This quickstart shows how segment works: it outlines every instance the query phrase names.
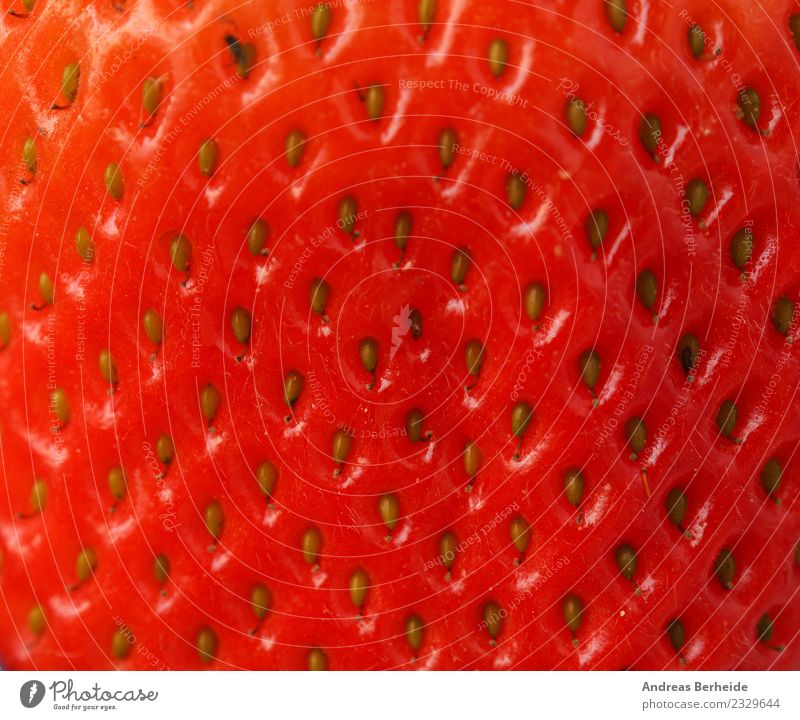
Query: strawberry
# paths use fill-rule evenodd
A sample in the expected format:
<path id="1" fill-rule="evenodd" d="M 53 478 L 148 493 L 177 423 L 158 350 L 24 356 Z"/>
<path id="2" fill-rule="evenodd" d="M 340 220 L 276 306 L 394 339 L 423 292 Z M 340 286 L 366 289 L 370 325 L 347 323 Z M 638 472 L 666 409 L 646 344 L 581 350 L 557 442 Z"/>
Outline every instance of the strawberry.
<path id="1" fill-rule="evenodd" d="M 0 508 L 0 660 L 9 668 L 512 669 L 797 669 L 800 661 L 800 501 L 798 497 L 800 248 L 791 240 L 800 208 L 795 140 L 800 9 L 788 0 L 760 10 L 740 2 L 561 0 L 539 6 L 494 2 L 181 3 L 174 0 L 93 4 L 14 1 L 1 25 L 6 61 L 0 73 L 4 211 L 0 228 L 0 431 L 5 499 Z"/>

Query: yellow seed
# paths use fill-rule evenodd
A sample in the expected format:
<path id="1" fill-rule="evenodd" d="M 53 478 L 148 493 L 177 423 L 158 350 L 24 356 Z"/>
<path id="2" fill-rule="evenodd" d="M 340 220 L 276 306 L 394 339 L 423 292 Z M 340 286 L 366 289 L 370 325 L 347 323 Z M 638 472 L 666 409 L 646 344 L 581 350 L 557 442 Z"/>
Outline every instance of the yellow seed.
<path id="1" fill-rule="evenodd" d="M 200 401 L 201 409 L 204 416 L 211 426 L 215 418 L 221 402 L 221 396 L 219 391 L 214 385 L 209 383 L 201 390 Z"/>
<path id="2" fill-rule="evenodd" d="M 333 436 L 332 453 L 334 461 L 340 464 L 345 462 L 350 450 L 352 439 L 350 435 L 344 430 L 337 430 Z"/>
<path id="3" fill-rule="evenodd" d="M 503 73 L 506 67 L 508 55 L 508 45 L 505 40 L 496 37 L 490 44 L 488 50 L 488 61 L 490 70 L 495 78 L 499 78 Z"/>
<path id="4" fill-rule="evenodd" d="M 609 229 L 609 216 L 603 209 L 596 209 L 590 213 L 585 222 L 584 227 L 590 247 L 594 250 L 600 247 Z"/>
<path id="5" fill-rule="evenodd" d="M 634 416 L 627 421 L 624 430 L 626 439 L 632 452 L 637 455 L 643 451 L 646 445 L 647 435 L 647 429 L 645 423 L 641 418 Z"/>
<path id="6" fill-rule="evenodd" d="M 587 124 L 587 113 L 584 101 L 575 97 L 571 97 L 566 102 L 564 111 L 567 124 L 574 135 L 581 138 L 585 132 Z"/>
<path id="7" fill-rule="evenodd" d="M 278 478 L 278 471 L 274 464 L 268 461 L 264 461 L 258 468 L 256 472 L 256 480 L 262 492 L 268 500 L 271 496 Z"/>
<path id="8" fill-rule="evenodd" d="M 234 336 L 240 344 L 247 344 L 250 338 L 251 330 L 251 317 L 249 312 L 245 309 L 241 307 L 236 307 L 232 312 L 230 320 Z"/>
<path id="9" fill-rule="evenodd" d="M 118 382 L 118 374 L 116 365 L 110 353 L 106 348 L 100 352 L 99 359 L 99 368 L 102 376 L 106 382 L 112 385 L 116 385 Z"/>
<path id="10" fill-rule="evenodd" d="M 471 258 L 469 250 L 463 247 L 455 249 L 451 261 L 451 280 L 457 285 L 462 285 L 464 281 L 471 264 Z"/>
<path id="11" fill-rule="evenodd" d="M 251 595 L 251 604 L 254 614 L 258 620 L 263 620 L 269 610 L 271 602 L 271 595 L 268 588 L 262 584 L 257 584 L 252 588 Z"/>
<path id="12" fill-rule="evenodd" d="M 677 355 L 685 373 L 687 374 L 689 381 L 693 380 L 692 372 L 697 365 L 700 353 L 700 347 L 697 339 L 692 333 L 685 333 L 679 341 L 677 348 Z"/>
<path id="13" fill-rule="evenodd" d="M 463 453 L 463 461 L 466 474 L 471 478 L 476 476 L 480 469 L 482 461 L 482 453 L 476 442 L 468 441 L 465 446 Z"/>
<path id="14" fill-rule="evenodd" d="M 149 77 L 143 81 L 142 88 L 142 106 L 146 114 L 150 116 L 155 114 L 162 100 L 163 92 L 163 84 L 161 78 Z"/>
<path id="15" fill-rule="evenodd" d="M 40 605 L 35 605 L 30 609 L 28 616 L 28 626 L 32 634 L 39 636 L 43 634 L 46 628 L 46 620 L 44 612 Z"/>
<path id="16" fill-rule="evenodd" d="M 502 616 L 503 612 L 498 603 L 491 601 L 484 606 L 483 616 L 487 631 L 492 640 L 496 639 L 499 634 L 502 627 L 503 620 Z"/>
<path id="17" fill-rule="evenodd" d="M 730 400 L 725 400 L 720 406 L 716 419 L 716 423 L 723 437 L 730 437 L 734 430 L 738 419 L 738 410 L 734 402 Z"/>
<path id="18" fill-rule="evenodd" d="M 242 43 L 237 41 L 237 50 L 234 57 L 237 70 L 237 75 L 242 79 L 247 79 L 255 63 L 256 57 L 256 47 L 251 43 Z"/>
<path id="19" fill-rule="evenodd" d="M 413 444 L 419 442 L 422 436 L 424 416 L 421 410 L 414 408 L 407 413 L 405 421 L 406 435 Z"/>
<path id="20" fill-rule="evenodd" d="M 123 470 L 119 467 L 113 467 L 108 474 L 108 483 L 111 495 L 114 499 L 119 500 L 124 498 L 126 491 L 126 479 Z"/>
<path id="21" fill-rule="evenodd" d="M 319 648 L 310 649 L 308 656 L 307 661 L 308 671 L 326 671 L 328 668 L 328 659 L 326 654 Z"/>
<path id="22" fill-rule="evenodd" d="M 368 118 L 374 121 L 378 120 L 381 116 L 385 101 L 385 88 L 380 85 L 374 84 L 367 87 L 364 94 L 364 100 Z"/>
<path id="23" fill-rule="evenodd" d="M 668 517 L 673 524 L 679 527 L 683 524 L 688 508 L 688 501 L 685 494 L 681 488 L 677 487 L 673 487 L 668 493 L 665 500 L 665 504 Z"/>
<path id="24" fill-rule="evenodd" d="M 378 503 L 378 507 L 381 518 L 390 533 L 394 531 L 398 523 L 399 517 L 399 501 L 395 494 L 386 494 L 381 496 Z"/>
<path id="25" fill-rule="evenodd" d="M 50 400 L 50 406 L 51 410 L 56 416 L 62 425 L 66 425 L 70 421 L 71 412 L 67 396 L 65 390 L 61 388 L 57 388 L 51 393 Z"/>
<path id="26" fill-rule="evenodd" d="M 122 198 L 124 191 L 124 182 L 122 173 L 117 163 L 112 163 L 107 164 L 104 175 L 106 187 L 109 194 L 114 200 L 118 201 Z"/>
<path id="27" fill-rule="evenodd" d="M 408 318 L 411 324 L 411 332 L 413 339 L 417 340 L 422 336 L 423 326 L 423 321 L 421 313 L 416 309 L 412 309 L 409 314 Z"/>
<path id="28" fill-rule="evenodd" d="M 171 437 L 165 434 L 161 434 L 156 441 L 156 455 L 163 464 L 168 465 L 171 463 L 174 457 L 175 449 Z"/>
<path id="29" fill-rule="evenodd" d="M 667 634 L 673 647 L 676 652 L 680 652 L 685 642 L 685 629 L 682 622 L 678 619 L 674 619 L 669 624 L 667 628 Z"/>
<path id="30" fill-rule="evenodd" d="M 437 10 L 437 0 L 419 0 L 417 9 L 419 22 L 422 26 L 425 33 L 429 31 L 435 19 Z"/>
<path id="31" fill-rule="evenodd" d="M 527 549 L 530 539 L 530 527 L 527 521 L 522 516 L 517 516 L 511 521 L 510 528 L 510 533 L 513 543 L 520 554 L 523 554 Z"/>
<path id="32" fill-rule="evenodd" d="M 206 626 L 199 631 L 196 640 L 196 645 L 198 654 L 201 661 L 206 664 L 212 662 L 216 654 L 218 645 L 218 640 L 215 632 Z"/>
<path id="33" fill-rule="evenodd" d="M 47 273 L 41 273 L 39 279 L 39 288 L 43 301 L 44 305 L 51 305 L 54 301 L 54 287 L 52 281 Z"/>
<path id="34" fill-rule="evenodd" d="M 422 645 L 424 630 L 424 624 L 421 618 L 416 614 L 408 617 L 405 623 L 405 631 L 407 641 L 412 650 L 416 652 Z"/>
<path id="35" fill-rule="evenodd" d="M 445 128 L 440 134 L 438 144 L 440 161 L 444 170 L 448 169 L 455 159 L 456 151 L 456 146 L 458 142 L 458 137 L 454 129 L 450 128 Z"/>
<path id="36" fill-rule="evenodd" d="M 396 247 L 401 250 L 406 250 L 408 239 L 412 231 L 413 221 L 411 214 L 407 211 L 403 210 L 396 215 L 394 231 L 394 239 Z"/>
<path id="37" fill-rule="evenodd" d="M 170 571 L 170 565 L 168 557 L 163 554 L 161 554 L 155 557 L 153 569 L 155 578 L 159 584 L 163 584 L 168 580 Z"/>
<path id="38" fill-rule="evenodd" d="M 84 227 L 80 227 L 76 232 L 75 241 L 78 254 L 85 262 L 92 262 L 95 253 L 94 244 L 90 234 Z"/>
<path id="39" fill-rule="evenodd" d="M 566 471 L 563 480 L 564 489 L 566 497 L 569 503 L 577 508 L 580 505 L 584 491 L 585 481 L 583 474 L 579 469 L 571 469 Z"/>
<path id="40" fill-rule="evenodd" d="M 656 152 L 662 142 L 662 129 L 660 119 L 655 113 L 646 113 L 643 117 L 640 123 L 639 134 L 640 141 L 647 152 L 657 160 Z"/>
<path id="41" fill-rule="evenodd" d="M 537 281 L 528 285 L 525 289 L 523 297 L 523 301 L 526 313 L 531 320 L 536 321 L 540 319 L 546 299 L 546 292 L 544 286 Z"/>
<path id="42" fill-rule="evenodd" d="M 367 594 L 370 584 L 369 577 L 365 571 L 359 568 L 350 576 L 349 586 L 350 598 L 352 602 L 357 608 L 361 609 L 365 603 Z"/>
<path id="43" fill-rule="evenodd" d="M 512 173 L 507 176 L 506 187 L 507 199 L 510 206 L 515 210 L 519 210 L 522 206 L 525 200 L 527 190 L 527 186 L 521 177 L 517 173 Z"/>
<path id="44" fill-rule="evenodd" d="M 738 115 L 745 124 L 755 129 L 758 129 L 758 121 L 761 114 L 761 100 L 759 94 L 754 88 L 746 87 L 739 92 L 737 97 L 738 111 Z"/>
<path id="45" fill-rule="evenodd" d="M 649 311 L 653 308 L 657 299 L 658 285 L 656 277 L 651 270 L 645 268 L 638 276 L 636 282 L 636 289 L 639 299 Z"/>
<path id="46" fill-rule="evenodd" d="M 533 410 L 527 402 L 522 401 L 515 404 L 512 409 L 511 418 L 511 427 L 513 435 L 520 438 L 524 435 L 529 425 L 533 415 Z"/>
<path id="47" fill-rule="evenodd" d="M 146 336 L 153 344 L 160 345 L 163 338 L 163 325 L 161 317 L 152 309 L 145 310 L 143 318 L 143 324 Z"/>
<path id="48" fill-rule="evenodd" d="M 318 41 L 322 40 L 327 34 L 332 18 L 332 10 L 330 6 L 327 2 L 319 2 L 311 14 L 311 29 L 313 38 Z"/>
<path id="49" fill-rule="evenodd" d="M 246 235 L 246 241 L 249 252 L 255 256 L 266 254 L 265 247 L 267 238 L 269 235 L 269 228 L 266 222 L 259 218 L 254 221 L 250 226 Z"/>
<path id="50" fill-rule="evenodd" d="M 690 49 L 694 58 L 697 59 L 701 58 L 705 51 L 705 34 L 701 26 L 694 24 L 688 29 L 688 38 Z"/>
<path id="51" fill-rule="evenodd" d="M 720 583 L 724 588 L 729 590 L 733 588 L 735 577 L 735 561 L 731 551 L 727 549 L 722 549 L 715 562 L 714 569 Z"/>
<path id="52" fill-rule="evenodd" d="M 736 232 L 731 241 L 731 253 L 734 264 L 739 270 L 744 270 L 751 260 L 754 242 L 754 238 L 752 230 L 748 227 L 744 227 Z"/>
<path id="53" fill-rule="evenodd" d="M 198 166 L 202 175 L 209 177 L 214 173 L 218 161 L 219 149 L 217 142 L 213 139 L 209 139 L 201 143 L 198 153 Z"/>
<path id="54" fill-rule="evenodd" d="M 350 235 L 354 233 L 355 224 L 357 213 L 357 202 L 354 197 L 349 195 L 342 198 L 339 204 L 338 213 L 338 225 L 343 231 Z"/>
<path id="55" fill-rule="evenodd" d="M 76 574 L 77 578 L 80 583 L 84 582 L 91 578 L 97 567 L 98 559 L 95 551 L 91 548 L 87 547 L 82 550 L 78 555 L 76 562 Z"/>
<path id="56" fill-rule="evenodd" d="M 48 497 L 48 486 L 45 480 L 41 479 L 36 479 L 33 485 L 30 496 L 30 504 L 34 513 L 41 513 L 46 506 Z"/>
<path id="57" fill-rule="evenodd" d="M 304 377 L 299 371 L 292 371 L 288 372 L 284 380 L 284 401 L 291 407 L 296 403 L 304 387 Z"/>
<path id="58" fill-rule="evenodd" d="M 795 311 L 794 303 L 786 297 L 780 297 L 776 302 L 774 306 L 771 319 L 773 325 L 777 332 L 784 336 L 788 336 L 792 328 Z"/>
<path id="59" fill-rule="evenodd" d="M 789 18 L 789 28 L 794 40 L 796 46 L 799 51 L 800 49 L 800 14 L 794 12 Z"/>
<path id="60" fill-rule="evenodd" d="M 72 63 L 65 67 L 62 74 L 61 93 L 64 98 L 68 103 L 72 103 L 75 99 L 77 95 L 80 79 L 80 68 L 78 63 Z"/>
<path id="61" fill-rule="evenodd" d="M 772 496 L 776 495 L 780 488 L 783 469 L 781 463 L 773 457 L 765 463 L 760 476 L 762 486 L 767 495 Z"/>
<path id="62" fill-rule="evenodd" d="M 582 623 L 583 603 L 576 595 L 570 594 L 564 600 L 562 606 L 563 613 L 567 626 L 573 633 L 577 633 Z"/>
<path id="63" fill-rule="evenodd" d="M 614 31 L 618 33 L 622 32 L 626 24 L 628 16 L 626 6 L 626 0 L 604 0 L 604 8 L 606 16 Z"/>
<path id="64" fill-rule="evenodd" d="M 304 154 L 306 138 L 304 134 L 299 129 L 293 129 L 287 136 L 285 144 L 285 155 L 288 165 L 293 168 L 298 166 L 301 161 Z"/>
<path id="65" fill-rule="evenodd" d="M 601 364 L 600 355 L 593 349 L 582 353 L 579 358 L 579 367 L 581 374 L 581 378 L 588 389 L 593 390 L 596 385 L 599 378 Z"/>
<path id="66" fill-rule="evenodd" d="M 708 186 L 700 178 L 695 178 L 690 180 L 686 187 L 685 196 L 688 206 L 691 215 L 696 217 L 701 213 L 706 204 L 709 194 Z"/>
<path id="67" fill-rule="evenodd" d="M 408 318 L 411 323 L 411 337 L 418 341 L 422 336 L 422 313 L 414 307 L 408 315 Z"/>
<path id="68" fill-rule="evenodd" d="M 0 312 L 0 349 L 7 347 L 11 338 L 11 325 L 9 316 L 7 312 Z"/>
<path id="69" fill-rule="evenodd" d="M 170 253 L 172 264 L 178 272 L 184 273 L 188 271 L 192 253 L 192 248 L 191 243 L 187 237 L 182 234 L 178 234 L 171 240 L 170 247 Z"/>
<path id="70" fill-rule="evenodd" d="M 374 372 L 377 366 L 377 360 L 378 350 L 377 341 L 373 338 L 369 337 L 361 340 L 359 348 L 359 353 L 362 365 L 367 372 Z"/>
<path id="71" fill-rule="evenodd" d="M 301 548 L 305 562 L 310 565 L 317 564 L 322 546 L 322 535 L 318 528 L 314 527 L 310 527 L 303 534 L 301 542 Z"/>
<path id="72" fill-rule="evenodd" d="M 757 637 L 760 642 L 768 643 L 774 634 L 774 622 L 769 614 L 765 614 L 760 617 L 756 627 Z M 782 646 L 776 646 L 772 648 L 779 651 L 783 650 Z"/>
<path id="73" fill-rule="evenodd" d="M 121 660 L 127 657 L 129 653 L 131 645 L 129 638 L 133 637 L 128 628 L 121 626 L 114 634 L 112 640 L 112 653 L 116 658 Z"/>
<path id="74" fill-rule="evenodd" d="M 330 291 L 330 287 L 327 282 L 317 277 L 312 283 L 310 289 L 310 301 L 312 312 L 321 316 L 325 316 Z"/>
<path id="75" fill-rule="evenodd" d="M 38 163 L 37 158 L 37 151 L 34 138 L 30 137 L 24 141 L 22 152 L 22 159 L 24 164 L 31 175 L 35 175 Z"/>
<path id="76" fill-rule="evenodd" d="M 622 575 L 627 580 L 632 580 L 636 570 L 637 562 L 636 553 L 633 547 L 627 544 L 623 544 L 618 547 L 616 551 L 616 561 Z"/>
<path id="77" fill-rule="evenodd" d="M 452 531 L 446 531 L 441 537 L 439 547 L 440 557 L 441 561 L 445 568 L 450 569 L 454 563 L 455 557 L 458 551 L 458 542 L 457 537 Z"/>
<path id="78" fill-rule="evenodd" d="M 209 502 L 204 511 L 204 519 L 205 525 L 212 538 L 218 539 L 223 530 L 225 521 L 223 509 L 217 500 Z"/>

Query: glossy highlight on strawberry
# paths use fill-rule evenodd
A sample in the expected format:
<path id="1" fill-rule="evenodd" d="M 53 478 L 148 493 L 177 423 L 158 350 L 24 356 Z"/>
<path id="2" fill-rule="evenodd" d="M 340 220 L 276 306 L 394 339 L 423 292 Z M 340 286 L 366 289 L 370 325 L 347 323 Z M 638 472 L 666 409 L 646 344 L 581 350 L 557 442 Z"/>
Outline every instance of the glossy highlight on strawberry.
<path id="1" fill-rule="evenodd" d="M 800 11 L 788 0 L 757 8 L 739 1 L 562 0 L 534 3 L 360 0 L 309 2 L 9 0 L 0 27 L 5 62 L 0 71 L 0 488 L 0 665 L 14 669 L 798 669 L 800 665 L 800 341 L 800 274 L 797 92 L 800 88 Z"/>

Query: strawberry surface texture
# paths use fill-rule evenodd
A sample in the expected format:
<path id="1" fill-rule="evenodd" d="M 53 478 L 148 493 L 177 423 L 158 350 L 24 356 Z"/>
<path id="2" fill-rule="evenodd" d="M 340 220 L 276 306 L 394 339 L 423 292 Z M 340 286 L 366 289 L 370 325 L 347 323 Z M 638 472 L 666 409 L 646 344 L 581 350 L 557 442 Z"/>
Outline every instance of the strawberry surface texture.
<path id="1" fill-rule="evenodd" d="M 0 665 L 10 669 L 458 669 L 661 670 L 800 669 L 800 275 L 798 146 L 800 74 L 800 3 L 681 0 L 330 0 L 193 0 L 4 0 L 0 39 Z"/>

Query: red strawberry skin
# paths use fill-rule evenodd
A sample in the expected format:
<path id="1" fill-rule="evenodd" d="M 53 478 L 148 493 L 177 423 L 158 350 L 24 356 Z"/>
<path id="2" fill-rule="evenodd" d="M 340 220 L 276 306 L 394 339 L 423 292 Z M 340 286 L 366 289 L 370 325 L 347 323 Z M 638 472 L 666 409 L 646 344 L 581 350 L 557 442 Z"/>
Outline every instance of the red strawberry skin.
<path id="1" fill-rule="evenodd" d="M 5 668 L 344 669 L 797 669 L 800 662 L 800 510 L 797 475 L 800 420 L 797 325 L 779 333 L 773 318 L 780 299 L 800 308 L 800 266 L 795 98 L 800 83 L 789 1 L 756 13 L 748 3 L 627 3 L 628 19 L 617 33 L 599 0 L 559 1 L 536 7 L 497 2 L 439 3 L 427 30 L 415 2 L 335 4 L 320 40 L 305 3 L 137 3 L 122 6 L 40 2 L 27 17 L 6 16 L 0 28 L 6 62 L 0 72 L 2 231 L 0 410 L 4 499 L 0 504 L 0 660 Z M 752 229 L 754 250 L 744 272 L 731 260 L 731 238 L 744 226 Z M 643 113 L 657 113 L 663 130 L 655 161 L 639 139 Z M 697 218 L 682 213 L 683 189 L 698 177 L 710 193 Z M 589 105 L 586 130 L 577 138 L 564 114 L 570 91 Z M 736 93 L 747 86 L 759 92 L 761 110 L 755 129 L 744 122 Z M 645 420 L 647 442 L 634 460 L 623 428 L 632 416 Z M 541 282 L 548 296 L 537 324 L 525 313 L 524 290 Z M 597 208 L 608 213 L 608 233 L 593 251 L 584 222 Z M 269 226 L 264 255 L 249 252 L 246 232 L 257 217 Z M 319 277 L 330 287 L 325 320 L 311 310 L 309 287 Z M 669 520 L 665 499 L 675 486 L 684 490 L 687 511 L 679 526 Z M 601 362 L 593 392 L 581 379 L 581 354 L 593 348 Z M 702 350 L 687 380 L 678 345 L 689 332 Z M 656 304 L 646 309 L 635 284 L 644 269 L 657 278 Z M 563 476 L 576 467 L 585 479 L 578 507 L 567 501 Z M 710 52 L 695 59 L 687 37 L 693 23 L 708 30 Z M 739 415 L 728 438 L 714 421 L 724 400 L 734 401 Z M 479 375 L 469 375 L 464 347 L 473 338 L 486 347 Z M 395 243 L 396 215 L 406 209 L 414 222 L 404 254 Z M 60 92 L 64 67 L 78 62 L 81 77 L 72 102 Z M 411 442 L 405 417 L 421 409 L 430 441 Z M 534 409 L 520 442 L 512 431 L 512 413 L 519 401 Z M 627 580 L 614 558 L 622 543 L 636 549 L 636 570 Z M 443 168 L 438 141 L 447 127 L 458 134 L 452 163 Z M 284 399 L 284 377 L 295 370 L 305 382 L 290 411 Z M 256 479 L 265 460 L 279 471 L 268 503 Z M 496 38 L 506 42 L 507 62 L 497 77 L 486 57 Z M 770 458 L 782 466 L 780 486 L 769 495 L 760 478 Z M 375 383 L 359 357 L 359 343 L 377 340 Z M 149 309 L 163 319 L 163 342 L 154 345 L 142 322 Z M 219 149 L 212 173 L 202 173 L 198 150 L 210 138 Z M 336 430 L 350 433 L 351 449 L 340 467 L 331 450 Z M 103 181 L 108 163 L 117 163 L 125 187 L 116 199 Z M 298 129 L 306 139 L 299 162 L 287 162 L 286 137 Z M 246 344 L 230 323 L 234 308 L 245 308 L 252 324 Z M 468 441 L 480 447 L 483 463 L 471 479 L 462 457 Z M 152 79 L 162 89 L 155 113 L 143 107 L 142 85 Z M 453 532 L 458 550 L 448 573 L 440 555 L 441 537 Z M 303 537 L 313 527 L 322 539 L 317 560 L 304 559 Z M 728 549 L 736 566 L 728 589 L 714 562 Z M 398 504 L 396 525 L 387 529 L 379 500 L 389 493 Z M 260 619 L 251 604 L 255 585 L 269 589 L 269 607 Z M 76 250 L 75 233 L 83 226 L 94 243 L 90 262 Z M 170 244 L 180 233 L 192 247 L 186 272 Z M 462 284 L 451 269 L 458 247 L 472 258 Z M 353 233 L 338 218 L 344 196 L 355 198 Z M 360 568 L 370 588 L 355 605 L 349 582 Z M 158 458 L 160 434 L 170 435 L 176 451 L 169 466 Z M 214 502 L 225 516 L 214 539 L 204 518 Z M 124 471 L 125 492 L 112 497 L 107 476 L 116 467 Z M 510 530 L 520 517 L 530 527 L 522 555 Z M 220 405 L 210 423 L 202 390 L 213 383 Z M 564 598 L 579 597 L 584 611 L 571 629 Z M 513 170 L 526 192 L 516 209 L 507 188 Z M 50 397 L 58 387 L 70 406 L 66 423 Z M 30 501 L 36 478 L 48 494 L 41 512 Z M 27 138 L 35 138 L 35 173 L 21 154 Z M 101 371 L 104 350 L 113 357 L 116 383 Z M 79 558 L 87 547 L 97 561 L 82 577 Z M 43 303 L 40 274 L 54 284 L 52 303 Z M 408 327 L 412 308 L 423 318 L 419 338 Z M 168 579 L 155 577 L 154 560 L 169 560 Z M 681 643 L 667 629 L 676 619 L 685 633 Z"/>

